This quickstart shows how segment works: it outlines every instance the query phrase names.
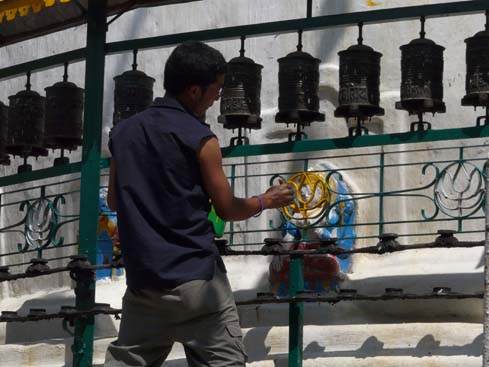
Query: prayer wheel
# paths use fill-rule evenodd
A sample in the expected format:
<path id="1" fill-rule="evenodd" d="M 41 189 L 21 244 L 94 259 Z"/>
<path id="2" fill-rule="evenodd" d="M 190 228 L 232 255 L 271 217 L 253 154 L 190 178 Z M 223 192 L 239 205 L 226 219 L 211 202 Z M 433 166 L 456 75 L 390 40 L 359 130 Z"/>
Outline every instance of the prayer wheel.
<path id="1" fill-rule="evenodd" d="M 318 94 L 319 86 L 319 68 L 320 60 L 307 53 L 302 51 L 302 47 L 301 32 L 299 32 L 299 43 L 297 50 L 278 60 L 279 66 L 279 96 L 278 105 L 279 111 L 275 117 L 276 123 L 297 124 L 298 130 L 296 134 L 289 135 L 289 141 L 294 137 L 299 141 L 304 134 L 300 132 L 301 127 L 308 126 L 315 121 L 325 121 L 325 115 L 319 112 L 319 98 Z"/>
<path id="2" fill-rule="evenodd" d="M 73 83 L 67 81 L 68 77 L 67 72 L 67 64 L 65 64 L 65 72 L 63 77 L 63 81 L 56 83 L 52 86 L 45 88 L 46 94 L 45 138 L 45 147 L 53 149 L 61 149 L 61 157 L 55 159 L 54 164 L 57 165 L 70 162 L 68 157 L 64 157 L 64 150 L 76 150 L 82 143 L 82 138 L 83 98 L 84 90 L 78 87 Z"/>
<path id="3" fill-rule="evenodd" d="M 384 109 L 379 106 L 380 100 L 380 74 L 381 68 L 380 61 L 382 54 L 373 50 L 373 48 L 363 44 L 362 31 L 363 25 L 359 23 L 359 33 L 358 44 L 352 46 L 345 50 L 339 52 L 340 63 L 339 78 L 340 84 L 338 101 L 339 105 L 334 114 L 337 117 L 342 117 L 346 119 L 355 118 L 358 126 L 349 128 L 349 135 L 361 135 L 362 131 L 369 132 L 366 128 L 362 126 L 363 121 L 370 119 L 373 116 L 379 116 L 384 115 Z"/>
<path id="4" fill-rule="evenodd" d="M 9 96 L 10 105 L 8 115 L 7 148 L 7 153 L 24 158 L 24 164 L 18 167 L 18 172 L 30 171 L 33 168 L 27 164 L 27 157 L 32 156 L 36 157 L 41 156 L 48 156 L 47 150 L 43 148 L 44 143 L 45 121 L 45 98 L 38 93 L 30 89 L 30 73 L 27 73 L 27 80 L 26 89 L 12 96 Z"/>
<path id="5" fill-rule="evenodd" d="M 461 102 L 463 106 L 484 107 L 486 110 L 486 116 L 479 117 L 476 124 L 480 126 L 481 120 L 485 120 L 485 124 L 489 123 L 488 109 L 489 105 L 489 11 L 486 11 L 486 21 L 485 30 L 479 32 L 469 38 L 464 40 L 467 45 L 466 52 L 466 62 L 467 66 L 466 81 L 466 93 Z"/>
<path id="6" fill-rule="evenodd" d="M 137 49 L 134 52 L 134 61 L 132 66 L 132 70 L 127 71 L 120 75 L 114 77 L 115 84 L 114 95 L 114 103 L 113 124 L 114 126 L 120 121 L 128 118 L 135 114 L 144 110 L 153 103 L 153 87 L 155 80 L 154 78 L 150 77 L 143 72 L 137 69 Z"/>
<path id="7" fill-rule="evenodd" d="M 443 53 L 445 48 L 426 38 L 424 28 L 425 18 L 421 17 L 421 27 L 420 38 L 414 40 L 407 44 L 400 47 L 402 53 L 401 64 L 402 73 L 401 90 L 401 101 L 396 102 L 395 109 L 406 110 L 410 115 L 414 114 L 419 116 L 420 120 L 411 124 L 411 130 L 422 130 L 431 128 L 431 124 L 422 120 L 422 115 L 427 112 L 432 113 L 444 113 L 446 109 L 443 99 L 443 70 L 444 66 Z"/>
<path id="8" fill-rule="evenodd" d="M 221 97 L 220 110 L 221 115 L 218 118 L 218 122 L 222 124 L 225 129 L 238 129 L 239 133 L 238 136 L 231 139 L 231 145 L 240 145 L 249 142 L 248 138 L 242 135 L 242 129 L 260 129 L 262 120 L 260 116 L 261 108 L 260 96 L 261 90 L 261 71 L 263 66 L 256 63 L 251 59 L 244 56 L 244 37 L 242 37 L 242 43 L 239 57 L 235 57 L 228 62 L 227 71 Z"/>

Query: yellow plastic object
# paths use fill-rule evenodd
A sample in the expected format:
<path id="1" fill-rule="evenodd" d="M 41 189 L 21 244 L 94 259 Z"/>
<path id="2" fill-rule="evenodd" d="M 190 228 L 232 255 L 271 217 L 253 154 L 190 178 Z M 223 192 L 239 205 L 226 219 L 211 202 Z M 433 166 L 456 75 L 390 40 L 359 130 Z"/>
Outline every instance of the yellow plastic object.
<path id="1" fill-rule="evenodd" d="M 294 202 L 290 205 L 282 208 L 281 211 L 287 220 L 303 221 L 316 220 L 322 216 L 330 203 L 334 202 L 334 198 L 330 188 L 336 191 L 336 184 L 334 179 L 330 178 L 327 184 L 325 176 L 314 172 L 301 172 L 288 179 L 287 184 L 294 192 Z"/>
<path id="2" fill-rule="evenodd" d="M 221 219 L 217 214 L 215 210 L 214 206 L 211 206 L 211 211 L 209 212 L 208 219 L 212 223 L 214 228 L 215 236 L 219 238 L 223 236 L 226 224 L 226 222 Z"/>
<path id="3" fill-rule="evenodd" d="M 5 17 L 7 21 L 11 21 L 15 19 L 17 15 L 22 16 L 26 16 L 29 12 L 31 8 L 34 13 L 38 13 L 45 7 L 50 7 L 56 4 L 56 0 L 4 0 L 0 0 L 0 24 Z M 72 0 L 57 0 L 58 2 L 62 3 L 66 3 Z"/>

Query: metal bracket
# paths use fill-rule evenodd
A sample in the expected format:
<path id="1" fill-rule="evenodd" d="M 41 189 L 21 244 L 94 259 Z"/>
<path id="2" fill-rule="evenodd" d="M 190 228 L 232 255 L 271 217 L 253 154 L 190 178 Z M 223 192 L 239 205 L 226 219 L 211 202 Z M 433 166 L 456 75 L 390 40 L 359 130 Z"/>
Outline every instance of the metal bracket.
<path id="1" fill-rule="evenodd" d="M 107 28 L 108 29 L 110 25 L 127 12 L 131 10 L 134 6 L 136 3 L 136 1 L 132 0 L 134 1 L 129 2 L 127 6 L 123 8 L 123 10 L 115 16 L 106 24 Z"/>

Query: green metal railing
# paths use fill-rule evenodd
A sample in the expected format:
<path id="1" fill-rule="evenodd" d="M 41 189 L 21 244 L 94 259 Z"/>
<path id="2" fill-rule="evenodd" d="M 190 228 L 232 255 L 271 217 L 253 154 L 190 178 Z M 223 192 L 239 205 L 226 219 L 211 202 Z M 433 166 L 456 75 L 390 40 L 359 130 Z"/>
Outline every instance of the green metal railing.
<path id="1" fill-rule="evenodd" d="M 354 203 L 357 209 L 361 206 L 371 207 L 376 215 L 366 215 L 356 220 L 354 224 L 335 224 L 337 228 L 354 226 L 358 231 L 356 239 L 376 239 L 381 233 L 396 231 L 400 237 L 424 237 L 437 235 L 431 226 L 426 226 L 426 230 L 407 233 L 400 232 L 400 226 L 436 223 L 438 228 L 452 229 L 461 234 L 483 233 L 482 226 L 475 230 L 463 227 L 467 223 L 484 220 L 484 214 L 482 210 L 484 200 L 484 165 L 487 158 L 477 155 L 480 150 L 488 148 L 484 143 L 459 147 L 448 146 L 437 148 L 437 152 L 443 152 L 443 158 L 428 160 L 432 149 L 388 150 L 381 148 L 374 152 L 360 152 L 342 155 L 328 154 L 320 151 L 301 158 L 296 155 L 291 159 L 274 156 L 266 160 L 254 160 L 248 159 L 246 163 L 238 163 L 234 158 L 232 163 L 224 164 L 229 176 L 235 187 L 253 187 L 259 191 L 261 182 L 266 181 L 275 174 L 287 178 L 309 167 L 309 172 L 315 172 L 324 176 L 341 178 L 352 189 L 348 192 L 349 198 L 340 201 Z M 268 222 L 250 219 L 247 230 L 236 231 L 232 226 L 225 234 L 231 239 L 237 235 L 262 233 L 263 238 L 269 236 L 277 236 L 284 229 L 279 225 L 268 226 Z M 411 201 L 418 200 L 419 209 L 412 214 L 398 213 L 398 219 L 390 213 L 387 219 L 385 210 L 395 199 L 397 203 L 403 199 Z M 250 168 L 259 166 L 264 173 L 240 175 L 235 173 L 244 165 Z M 388 187 L 393 176 L 405 176 L 405 182 L 398 182 L 396 187 Z M 237 246 L 263 245 L 262 241 L 254 243 L 231 240 L 231 244 Z M 322 223 L 308 225 L 309 229 L 324 228 L 329 225 Z M 326 219 L 334 206 L 332 204 L 321 219 Z M 360 179 L 362 183 L 362 191 L 354 182 Z M 463 189 L 459 189 L 454 186 L 459 184 Z M 409 156 L 409 162 L 402 161 Z M 416 185 L 411 182 L 417 180 Z"/>

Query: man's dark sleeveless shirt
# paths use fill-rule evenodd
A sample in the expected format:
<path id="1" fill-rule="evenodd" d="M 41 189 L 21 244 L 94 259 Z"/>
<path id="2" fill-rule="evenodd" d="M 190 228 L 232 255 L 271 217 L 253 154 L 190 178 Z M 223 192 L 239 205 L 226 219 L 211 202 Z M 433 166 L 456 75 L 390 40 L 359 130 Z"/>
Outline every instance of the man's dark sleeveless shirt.
<path id="1" fill-rule="evenodd" d="M 197 154 L 203 139 L 214 136 L 210 128 L 184 109 L 175 99 L 165 97 L 156 99 L 152 107 L 119 123 L 112 130 L 109 146 L 116 163 L 116 188 L 118 211 L 118 226 L 123 258 L 125 264 L 128 287 L 135 289 L 156 288 L 172 288 L 180 284 L 197 279 L 208 280 L 212 279 L 216 261 L 223 267 L 222 261 L 213 240 L 214 236 L 212 224 L 207 218 L 210 207 L 208 195 L 203 187 Z"/>

